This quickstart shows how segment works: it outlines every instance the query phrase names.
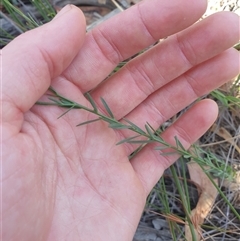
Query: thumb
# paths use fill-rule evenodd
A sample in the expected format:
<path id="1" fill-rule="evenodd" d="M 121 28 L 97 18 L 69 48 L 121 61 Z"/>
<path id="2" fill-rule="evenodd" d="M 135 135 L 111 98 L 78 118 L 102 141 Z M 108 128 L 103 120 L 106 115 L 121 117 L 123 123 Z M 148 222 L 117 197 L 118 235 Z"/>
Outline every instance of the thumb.
<path id="1" fill-rule="evenodd" d="M 3 123 L 11 124 L 19 131 L 22 124 L 22 114 L 30 109 L 39 98 L 41 97 L 51 84 L 51 80 L 61 74 L 68 66 L 77 54 L 84 41 L 85 31 L 85 20 L 81 11 L 72 5 L 66 5 L 52 21 L 40 27 L 22 34 L 5 47 L 2 51 L 2 103 Z"/>

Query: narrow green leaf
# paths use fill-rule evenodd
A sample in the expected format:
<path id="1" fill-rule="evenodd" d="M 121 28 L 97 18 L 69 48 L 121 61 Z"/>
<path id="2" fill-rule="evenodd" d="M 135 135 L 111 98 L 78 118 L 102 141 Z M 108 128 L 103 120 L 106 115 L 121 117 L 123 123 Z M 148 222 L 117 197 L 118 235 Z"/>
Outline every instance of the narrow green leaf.
<path id="1" fill-rule="evenodd" d="M 130 160 L 141 151 L 144 146 L 143 144 L 138 147 L 136 148 L 138 149 L 136 149 L 128 156 L 129 160 Z"/>
<path id="2" fill-rule="evenodd" d="M 167 152 L 165 153 L 165 152 L 160 154 L 163 156 L 166 156 L 178 154 L 177 152 Z"/>
<path id="3" fill-rule="evenodd" d="M 235 45 L 234 48 L 239 51 L 240 51 L 240 43 L 239 43 Z"/>
<path id="4" fill-rule="evenodd" d="M 154 134 L 156 131 L 150 124 L 151 123 L 147 122 L 147 126 L 151 129 Z"/>
<path id="5" fill-rule="evenodd" d="M 104 99 L 102 97 L 100 98 L 102 103 L 104 106 L 104 107 L 108 113 L 110 117 L 114 119 L 114 116 L 112 112 Z"/>
<path id="6" fill-rule="evenodd" d="M 62 104 L 59 100 L 55 98 L 49 97 L 48 99 L 57 104 L 60 105 Z"/>
<path id="7" fill-rule="evenodd" d="M 75 103 L 69 100 L 63 99 L 64 98 L 60 98 L 60 102 L 64 105 L 68 105 L 67 106 L 71 105 L 75 105 Z"/>
<path id="8" fill-rule="evenodd" d="M 53 106 L 60 106 L 56 103 L 52 102 L 43 102 L 39 101 L 34 104 L 39 105 Z"/>
<path id="9" fill-rule="evenodd" d="M 155 141 L 164 145 L 167 147 L 170 147 L 170 145 L 166 142 L 159 136 L 154 135 L 154 139 Z"/>
<path id="10" fill-rule="evenodd" d="M 137 136 L 133 136 L 122 140 L 117 143 L 116 145 L 121 145 L 119 144 L 127 143 L 132 140 L 141 136 L 142 135 L 135 135 Z"/>
<path id="11" fill-rule="evenodd" d="M 65 107 L 66 109 L 66 107 L 71 108 L 71 107 L 78 108 L 80 107 L 76 105 L 78 104 L 74 102 L 65 98 L 61 98 L 63 97 L 57 95 L 56 97 L 49 97 L 48 99 L 56 103 L 61 107 Z"/>
<path id="12" fill-rule="evenodd" d="M 77 125 L 77 126 L 81 126 L 95 122 L 99 121 L 100 120 L 102 119 L 98 118 L 96 119 L 91 120 L 84 122 L 83 122 Z"/>
<path id="13" fill-rule="evenodd" d="M 154 132 L 156 131 L 152 131 L 152 129 L 150 125 L 149 124 L 148 122 L 146 125 L 145 123 L 145 128 L 147 132 L 151 138 L 152 139 L 154 140 L 155 138 Z"/>
<path id="14" fill-rule="evenodd" d="M 74 105 L 71 107 L 57 118 L 58 119 L 65 115 L 66 114 L 75 107 L 74 106 Z"/>
<path id="15" fill-rule="evenodd" d="M 228 106 L 228 101 L 227 96 L 223 94 L 223 93 L 218 90 L 213 90 L 211 93 L 211 95 L 217 99 L 222 102 L 223 105 Z"/>
<path id="16" fill-rule="evenodd" d="M 194 157 L 201 158 L 200 153 L 201 151 L 199 147 L 198 149 L 196 145 L 192 145 L 193 149 L 192 150 L 192 155 L 193 153 Z"/>
<path id="17" fill-rule="evenodd" d="M 142 135 L 146 135 L 146 132 L 145 132 L 140 128 L 136 125 L 127 119 L 125 118 L 122 119 L 127 122 L 129 125 L 130 123 L 130 127 L 131 126 L 133 130 L 137 131 L 138 133 Z"/>
<path id="18" fill-rule="evenodd" d="M 112 119 L 106 116 L 102 116 L 99 118 L 106 122 L 110 124 L 112 124 L 116 122 Z"/>
<path id="19" fill-rule="evenodd" d="M 161 151 L 166 149 L 170 147 L 167 147 L 163 145 L 164 146 L 158 146 L 154 147 L 154 150 L 160 150 Z"/>
<path id="20" fill-rule="evenodd" d="M 96 104 L 91 96 L 89 92 L 88 92 L 85 94 L 87 98 L 92 106 L 95 112 L 99 112 L 98 111 Z"/>
<path id="21" fill-rule="evenodd" d="M 150 140 L 131 140 L 129 141 L 128 142 L 128 143 L 133 144 L 148 144 L 154 141 Z"/>
<path id="22" fill-rule="evenodd" d="M 184 151 L 186 151 L 186 150 L 178 139 L 176 135 L 174 138 L 178 149 L 180 148 Z"/>
<path id="23" fill-rule="evenodd" d="M 125 125 L 121 123 L 117 122 L 118 123 L 110 123 L 109 126 L 110 128 L 115 129 L 129 129 L 129 126 Z"/>
<path id="24" fill-rule="evenodd" d="M 152 133 L 153 135 L 152 136 L 155 141 L 160 142 L 158 143 L 166 144 L 166 142 L 160 137 L 160 133 L 161 133 L 158 128 L 156 131 L 150 124 L 150 123 L 147 122 L 147 126 L 151 129 L 150 131 L 150 133 L 152 129 Z M 148 133 L 150 134 L 149 131 Z"/>
<path id="25" fill-rule="evenodd" d="M 48 88 L 48 90 L 56 95 L 58 95 L 57 91 L 51 86 Z"/>
<path id="26" fill-rule="evenodd" d="M 192 158 L 192 156 L 189 152 L 189 154 L 185 154 L 181 156 L 186 159 Z"/>

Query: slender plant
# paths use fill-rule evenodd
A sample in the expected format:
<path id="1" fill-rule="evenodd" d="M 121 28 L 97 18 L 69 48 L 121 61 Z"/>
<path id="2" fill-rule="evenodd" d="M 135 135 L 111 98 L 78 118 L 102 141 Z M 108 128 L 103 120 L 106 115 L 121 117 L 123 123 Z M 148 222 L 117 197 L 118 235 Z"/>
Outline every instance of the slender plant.
<path id="1" fill-rule="evenodd" d="M 76 126 L 80 126 L 93 123 L 99 121 L 103 121 L 108 123 L 108 127 L 112 129 L 117 130 L 127 129 L 133 132 L 133 136 L 121 140 L 115 145 L 119 145 L 124 143 L 146 145 L 154 142 L 160 145 L 155 147 L 155 150 L 160 152 L 161 155 L 169 155 L 178 154 L 185 159 L 193 160 L 200 165 L 203 170 L 208 176 L 215 186 L 226 202 L 238 218 L 240 219 L 240 215 L 234 208 L 225 196 L 221 190 L 215 183 L 211 176 L 219 177 L 230 180 L 234 177 L 235 171 L 229 166 L 226 167 L 225 161 L 219 159 L 213 154 L 205 151 L 199 147 L 195 145 L 192 146 L 191 151 L 185 149 L 177 137 L 175 135 L 175 145 L 170 144 L 165 141 L 161 136 L 158 130 L 156 130 L 147 122 L 145 125 L 145 130 L 139 127 L 128 119 L 123 118 L 123 122 L 121 122 L 115 118 L 113 113 L 106 102 L 102 97 L 101 101 L 108 115 L 106 115 L 100 112 L 95 102 L 89 93 L 84 94 L 92 106 L 92 108 L 87 107 L 80 104 L 65 97 L 60 94 L 54 89 L 50 86 L 49 101 L 43 102 L 37 102 L 38 105 L 43 105 L 47 106 L 51 105 L 60 107 L 67 108 L 67 110 L 57 118 L 60 118 L 66 114 L 73 109 L 80 109 L 95 114 L 97 118 L 80 123 Z M 171 152 L 166 152 L 163 150 L 167 150 L 171 148 Z M 130 154 L 129 159 L 132 157 Z"/>

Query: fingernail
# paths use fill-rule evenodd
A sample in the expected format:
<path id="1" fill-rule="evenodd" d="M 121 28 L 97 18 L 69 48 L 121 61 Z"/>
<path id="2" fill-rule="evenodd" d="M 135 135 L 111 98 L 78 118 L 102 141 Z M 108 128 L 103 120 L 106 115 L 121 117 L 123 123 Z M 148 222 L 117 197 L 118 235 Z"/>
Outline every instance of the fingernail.
<path id="1" fill-rule="evenodd" d="M 54 18 L 55 19 L 59 18 L 60 17 L 67 12 L 71 10 L 73 5 L 69 4 L 67 5 L 60 10 Z"/>

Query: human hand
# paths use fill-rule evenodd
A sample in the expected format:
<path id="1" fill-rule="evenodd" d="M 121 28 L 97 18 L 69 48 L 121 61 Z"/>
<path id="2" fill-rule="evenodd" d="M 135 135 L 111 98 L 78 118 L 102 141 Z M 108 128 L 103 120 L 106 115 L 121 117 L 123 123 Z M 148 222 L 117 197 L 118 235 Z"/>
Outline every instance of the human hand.
<path id="1" fill-rule="evenodd" d="M 100 122 L 80 127 L 75 126 L 91 118 L 89 113 L 80 110 L 72 110 L 61 118 L 57 120 L 64 110 L 57 107 L 47 107 L 33 105 L 46 92 L 50 85 L 63 95 L 83 105 L 90 106 L 83 93 L 93 89 L 91 94 L 99 108 L 104 110 L 99 97 L 104 97 L 117 119 L 127 118 L 141 127 L 148 121 L 155 128 L 192 102 L 199 96 L 204 95 L 239 73 L 239 53 L 233 49 L 228 49 L 239 39 L 239 17 L 231 13 L 216 14 L 190 27 L 204 12 L 206 1 L 182 1 L 144 1 L 104 23 L 86 35 L 84 17 L 76 7 L 68 6 L 50 23 L 21 35 L 4 48 L 2 53 L 3 59 L 2 127 L 3 173 L 2 181 L 3 193 L 3 240 L 47 240 L 51 241 L 70 240 L 105 240 L 131 240 L 138 224 L 148 194 L 166 168 L 176 160 L 178 156 L 162 156 L 153 148 L 153 144 L 147 146 L 129 162 L 128 156 L 136 147 L 129 144 L 115 146 L 118 141 L 129 136 L 130 132 L 110 130 L 106 123 Z M 168 142 L 174 144 L 175 135 L 187 149 L 194 142 L 211 126 L 217 115 L 217 106 L 212 100 L 205 100 L 196 104 L 163 133 L 162 137 Z M 98 85 L 114 68 L 118 63 L 152 44 L 157 40 L 172 35 L 172 36 L 131 61 L 116 74 L 99 86 Z"/>

